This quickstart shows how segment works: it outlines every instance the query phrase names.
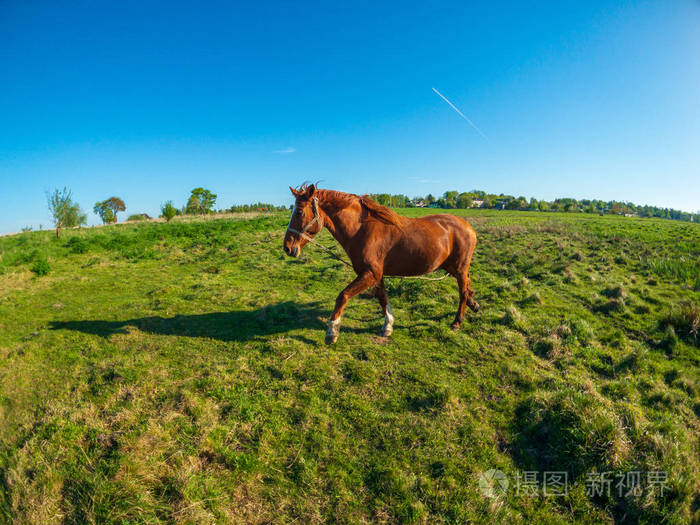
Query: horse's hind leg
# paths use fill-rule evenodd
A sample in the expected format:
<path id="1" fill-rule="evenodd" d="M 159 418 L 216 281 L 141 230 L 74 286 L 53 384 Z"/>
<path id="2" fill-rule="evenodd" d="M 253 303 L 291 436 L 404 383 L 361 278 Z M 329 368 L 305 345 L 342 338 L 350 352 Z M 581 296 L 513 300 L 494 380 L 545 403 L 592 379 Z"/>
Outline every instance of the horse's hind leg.
<path id="1" fill-rule="evenodd" d="M 378 299 L 383 311 L 385 318 L 385 322 L 382 329 L 382 337 L 390 337 L 393 331 L 394 317 L 390 306 L 388 302 L 384 280 L 382 278 L 375 287 L 375 294 Z"/>
<path id="2" fill-rule="evenodd" d="M 481 306 L 473 299 L 474 292 L 471 287 L 471 281 L 468 269 L 466 269 L 456 273 L 455 277 L 456 277 L 459 290 L 459 304 L 455 320 L 451 326 L 455 330 L 459 328 L 464 318 L 465 312 L 465 307 L 468 306 L 472 311 L 477 312 Z"/>

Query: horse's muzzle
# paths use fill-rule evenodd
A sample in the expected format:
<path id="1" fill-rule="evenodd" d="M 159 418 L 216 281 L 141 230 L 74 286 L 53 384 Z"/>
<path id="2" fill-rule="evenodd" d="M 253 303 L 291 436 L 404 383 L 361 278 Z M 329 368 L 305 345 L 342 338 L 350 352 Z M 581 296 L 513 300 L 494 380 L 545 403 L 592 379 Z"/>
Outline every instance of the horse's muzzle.
<path id="1" fill-rule="evenodd" d="M 295 246 L 291 248 L 285 245 L 284 248 L 285 253 L 289 256 L 296 257 L 298 257 L 299 253 L 299 246 Z"/>

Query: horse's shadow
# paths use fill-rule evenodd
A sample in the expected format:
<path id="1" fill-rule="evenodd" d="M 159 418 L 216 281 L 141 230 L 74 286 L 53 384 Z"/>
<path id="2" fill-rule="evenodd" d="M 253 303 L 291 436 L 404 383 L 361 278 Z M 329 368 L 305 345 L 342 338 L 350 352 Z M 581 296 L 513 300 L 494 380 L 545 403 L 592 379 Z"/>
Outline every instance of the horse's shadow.
<path id="1" fill-rule="evenodd" d="M 94 320 L 52 321 L 48 327 L 52 330 L 72 330 L 107 338 L 113 335 L 128 333 L 128 327 L 133 327 L 144 333 L 163 335 L 173 335 L 200 338 L 209 338 L 226 342 L 239 342 L 252 340 L 261 337 L 285 333 L 298 329 L 325 329 L 325 324 L 321 319 L 327 317 L 329 311 L 319 307 L 319 303 L 312 303 L 301 305 L 291 301 L 288 301 L 253 310 L 239 310 L 199 314 L 179 315 L 172 317 L 151 316 L 117 321 Z M 316 343 L 302 336 L 292 336 L 307 342 Z"/>

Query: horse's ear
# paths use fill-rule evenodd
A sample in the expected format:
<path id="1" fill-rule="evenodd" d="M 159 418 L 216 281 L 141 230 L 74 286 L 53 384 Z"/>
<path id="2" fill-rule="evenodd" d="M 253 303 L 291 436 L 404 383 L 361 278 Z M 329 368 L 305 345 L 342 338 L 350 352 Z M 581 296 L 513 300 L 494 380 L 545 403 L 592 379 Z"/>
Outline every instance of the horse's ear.
<path id="1" fill-rule="evenodd" d="M 292 193 L 295 197 L 297 197 L 299 196 L 299 192 L 292 187 L 290 185 L 289 188 Z"/>
<path id="2" fill-rule="evenodd" d="M 316 190 L 316 188 L 314 184 L 309 185 L 306 192 L 307 197 L 309 198 L 313 197 Z"/>

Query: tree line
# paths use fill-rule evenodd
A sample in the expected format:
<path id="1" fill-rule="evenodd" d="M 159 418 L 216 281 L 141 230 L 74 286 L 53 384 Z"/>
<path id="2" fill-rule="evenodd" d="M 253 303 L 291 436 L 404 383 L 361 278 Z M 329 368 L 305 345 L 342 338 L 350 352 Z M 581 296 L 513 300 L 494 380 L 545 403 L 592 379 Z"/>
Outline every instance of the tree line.
<path id="1" fill-rule="evenodd" d="M 409 207 L 427 207 L 449 209 L 483 208 L 487 209 L 556 212 L 591 213 L 665 218 L 675 220 L 700 222 L 700 214 L 646 205 L 642 206 L 629 202 L 593 200 L 586 199 L 560 198 L 550 201 L 500 194 L 489 194 L 478 189 L 469 192 L 449 191 L 437 198 L 431 194 L 410 198 L 406 195 L 381 193 L 370 196 L 382 205 L 396 208 Z M 262 202 L 240 205 L 234 205 L 227 209 L 214 209 L 218 195 L 207 189 L 199 187 L 193 189 L 185 205 L 178 209 L 170 200 L 162 204 L 160 217 L 168 221 L 179 215 L 204 215 L 212 213 L 262 211 L 278 211 L 288 209 L 284 207 Z M 87 224 L 87 215 L 73 199 L 72 192 L 66 187 L 47 194 L 47 202 L 58 237 L 61 229 L 79 226 Z M 94 204 L 93 212 L 100 217 L 104 224 L 117 223 L 117 213 L 125 212 L 126 206 L 121 198 L 113 196 Z M 139 220 L 150 219 L 149 215 L 141 213 L 128 216 L 128 220 Z"/>
<path id="2" fill-rule="evenodd" d="M 259 211 L 263 212 L 285 210 L 286 206 L 276 206 L 272 204 L 259 202 L 251 204 L 234 205 L 228 209 L 214 209 L 218 195 L 207 189 L 199 187 L 193 189 L 185 205 L 178 209 L 170 199 L 162 204 L 160 209 L 161 213 L 160 217 L 169 222 L 176 216 L 193 215 L 205 215 L 214 213 Z M 57 189 L 47 194 L 47 203 L 58 238 L 61 229 L 81 226 L 87 224 L 87 215 L 74 200 L 71 190 L 65 187 L 61 190 Z M 126 211 L 126 205 L 121 198 L 113 196 L 103 201 L 98 201 L 93 207 L 93 212 L 101 219 L 104 224 L 112 224 L 117 222 L 117 213 Z M 130 215 L 127 220 L 146 220 L 152 218 L 144 213 Z M 32 228 L 24 228 L 26 232 Z"/>
<path id="3" fill-rule="evenodd" d="M 523 196 L 516 197 L 503 194 L 489 194 L 480 190 L 473 190 L 469 192 L 453 191 L 446 191 L 442 196 L 436 198 L 431 194 L 410 198 L 402 194 L 393 195 L 384 193 L 371 195 L 378 203 L 391 207 L 427 207 L 447 209 L 456 209 L 479 208 L 505 210 L 569 212 L 580 213 L 622 215 L 644 217 L 653 217 L 696 222 L 700 221 L 700 214 L 685 212 L 673 209 L 646 205 L 637 205 L 631 202 L 593 200 L 587 199 L 559 198 L 552 201 L 540 200 L 533 198 L 527 199 Z"/>

